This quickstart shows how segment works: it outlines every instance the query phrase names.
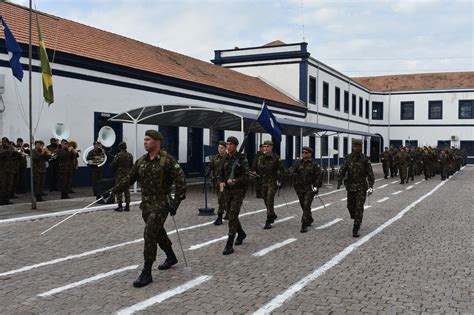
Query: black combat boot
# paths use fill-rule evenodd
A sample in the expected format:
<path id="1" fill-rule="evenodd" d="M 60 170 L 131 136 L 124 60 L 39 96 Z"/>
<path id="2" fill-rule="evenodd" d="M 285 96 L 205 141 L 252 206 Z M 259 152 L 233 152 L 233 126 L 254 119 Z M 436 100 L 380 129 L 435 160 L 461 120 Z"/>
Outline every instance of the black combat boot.
<path id="1" fill-rule="evenodd" d="M 264 229 L 270 229 L 272 228 L 271 223 L 271 222 L 268 217 L 263 228 Z"/>
<path id="2" fill-rule="evenodd" d="M 308 231 L 307 226 L 309 226 L 305 223 L 302 223 L 302 226 L 300 232 L 302 233 L 306 233 Z"/>
<path id="3" fill-rule="evenodd" d="M 233 253 L 234 251 L 233 246 L 235 235 L 229 235 L 228 238 L 225 248 L 223 252 L 223 255 L 229 255 Z"/>
<path id="4" fill-rule="evenodd" d="M 123 211 L 122 204 L 123 203 L 118 203 L 118 207 L 114 209 L 114 211 L 121 212 Z"/>
<path id="5" fill-rule="evenodd" d="M 358 237 L 360 236 L 359 232 L 360 226 L 360 224 L 354 224 L 353 229 L 353 237 Z"/>
<path id="6" fill-rule="evenodd" d="M 266 218 L 269 219 L 271 224 L 273 224 L 277 218 L 278 216 L 276 214 L 272 214 L 274 215 L 270 215 L 270 216 Z"/>
<path id="7" fill-rule="evenodd" d="M 229 220 L 228 213 L 226 210 L 224 217 L 223 216 L 223 220 Z"/>
<path id="8" fill-rule="evenodd" d="M 36 195 L 35 196 L 37 202 L 41 202 L 45 201 L 40 194 Z"/>
<path id="9" fill-rule="evenodd" d="M 173 265 L 177 264 L 178 261 L 172 249 L 165 251 L 167 257 L 163 263 L 158 266 L 158 269 L 161 270 L 165 270 L 170 269 Z"/>
<path id="10" fill-rule="evenodd" d="M 129 203 L 126 203 L 125 207 L 123 211 L 128 212 L 130 211 L 130 208 Z"/>
<path id="11" fill-rule="evenodd" d="M 238 245 L 242 245 L 243 241 L 246 237 L 247 236 L 245 232 L 242 230 L 244 229 L 240 229 L 240 230 L 237 235 L 237 237 L 235 241 L 235 245 L 238 246 Z"/>
<path id="12" fill-rule="evenodd" d="M 218 213 L 218 215 L 216 219 L 213 224 L 217 226 L 218 225 L 222 225 L 222 215 L 223 217 L 222 213 Z"/>
<path id="13" fill-rule="evenodd" d="M 151 271 L 153 263 L 154 262 L 145 262 L 144 267 L 139 277 L 133 282 L 133 286 L 137 288 L 143 287 L 147 285 L 152 282 L 153 282 Z"/>
<path id="14" fill-rule="evenodd" d="M 313 224 L 314 220 L 312 216 L 309 218 L 309 223 L 308 221 L 307 226 L 311 226 Z"/>

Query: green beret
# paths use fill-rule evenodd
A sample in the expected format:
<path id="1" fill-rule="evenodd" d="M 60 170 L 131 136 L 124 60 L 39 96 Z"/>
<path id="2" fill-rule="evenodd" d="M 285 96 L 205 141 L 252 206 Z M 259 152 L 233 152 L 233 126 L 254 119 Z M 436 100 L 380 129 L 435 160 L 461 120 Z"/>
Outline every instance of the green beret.
<path id="1" fill-rule="evenodd" d="M 353 138 L 352 143 L 353 146 L 358 145 L 362 146 L 362 140 L 358 139 L 354 139 Z"/>
<path id="2" fill-rule="evenodd" d="M 265 145 L 269 145 L 273 146 L 273 142 L 269 140 L 266 141 L 265 140 L 263 144 Z"/>
<path id="3" fill-rule="evenodd" d="M 225 147 L 227 146 L 227 142 L 223 141 L 219 141 L 219 145 L 221 145 Z"/>
<path id="4" fill-rule="evenodd" d="M 312 148 L 308 146 L 304 146 L 302 149 L 303 151 L 307 151 L 311 153 L 313 152 L 313 149 Z"/>
<path id="5" fill-rule="evenodd" d="M 163 140 L 163 136 L 162 135 L 159 131 L 153 130 L 147 130 L 145 133 L 145 135 L 150 137 L 156 140 Z"/>
<path id="6" fill-rule="evenodd" d="M 229 142 L 237 146 L 239 143 L 238 139 L 236 137 L 232 136 L 228 137 L 227 140 L 228 144 Z"/>

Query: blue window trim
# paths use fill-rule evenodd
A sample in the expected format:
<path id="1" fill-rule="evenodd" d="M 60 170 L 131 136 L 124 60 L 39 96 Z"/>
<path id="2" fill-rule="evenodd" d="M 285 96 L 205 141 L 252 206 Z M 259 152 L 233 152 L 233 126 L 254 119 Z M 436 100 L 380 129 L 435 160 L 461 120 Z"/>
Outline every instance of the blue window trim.
<path id="1" fill-rule="evenodd" d="M 384 103 L 379 101 L 372 101 L 372 120 L 383 120 L 384 114 Z M 381 110 L 380 113 L 377 113 L 377 116 L 374 116 L 374 105 L 380 105 Z"/>
<path id="2" fill-rule="evenodd" d="M 459 100 L 458 109 L 458 118 L 461 119 L 474 119 L 474 100 Z M 464 106 L 470 106 L 470 113 L 471 113 L 470 117 L 461 117 L 461 108 Z"/>
<path id="3" fill-rule="evenodd" d="M 443 101 L 441 100 L 432 100 L 428 101 L 428 119 L 431 120 L 442 120 L 443 118 Z M 432 110 L 431 112 L 432 107 L 438 106 L 439 104 L 441 108 L 440 115 L 442 116 L 438 117 L 432 117 Z"/>
<path id="4" fill-rule="evenodd" d="M 349 113 L 350 104 L 350 95 L 349 91 L 344 90 L 343 103 L 344 110 L 343 108 L 344 113 Z"/>
<path id="5" fill-rule="evenodd" d="M 308 84 L 309 80 L 308 75 L 308 65 L 306 60 L 299 62 L 300 73 L 299 82 L 299 99 L 306 104 L 308 103 Z"/>
<path id="6" fill-rule="evenodd" d="M 324 81 L 323 82 L 323 91 L 322 106 L 326 108 L 329 108 L 329 104 L 330 100 L 329 95 L 329 83 Z"/>
<path id="7" fill-rule="evenodd" d="M 357 115 L 357 98 L 356 94 L 352 94 L 351 102 L 352 100 L 351 106 L 352 104 L 351 109 L 351 114 L 355 116 Z"/>
<path id="8" fill-rule="evenodd" d="M 341 99 L 341 91 L 339 87 L 335 86 L 335 109 L 336 111 L 340 111 Z"/>
<path id="9" fill-rule="evenodd" d="M 315 77 L 311 76 L 309 76 L 308 85 L 308 103 L 312 104 L 316 104 L 317 98 L 317 80 Z M 314 90 L 314 99 L 311 99 L 311 95 L 313 88 Z"/>
<path id="10" fill-rule="evenodd" d="M 400 120 L 414 120 L 415 114 L 414 112 L 415 108 L 415 102 L 413 101 L 401 101 L 400 104 Z M 408 108 L 411 107 L 412 111 L 412 115 L 410 116 L 404 115 L 404 108 Z"/>

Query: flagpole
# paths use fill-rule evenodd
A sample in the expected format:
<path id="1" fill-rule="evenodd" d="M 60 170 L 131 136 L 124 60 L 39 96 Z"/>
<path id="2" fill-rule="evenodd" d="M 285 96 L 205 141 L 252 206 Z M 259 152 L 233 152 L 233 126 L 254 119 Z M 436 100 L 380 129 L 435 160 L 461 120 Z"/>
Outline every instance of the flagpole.
<path id="1" fill-rule="evenodd" d="M 29 0 L 29 123 L 30 145 L 30 180 L 31 202 L 31 209 L 37 209 L 36 201 L 34 193 L 33 180 L 33 161 L 32 156 L 34 148 L 34 143 L 32 125 L 32 120 L 33 122 L 32 115 L 32 0 Z"/>

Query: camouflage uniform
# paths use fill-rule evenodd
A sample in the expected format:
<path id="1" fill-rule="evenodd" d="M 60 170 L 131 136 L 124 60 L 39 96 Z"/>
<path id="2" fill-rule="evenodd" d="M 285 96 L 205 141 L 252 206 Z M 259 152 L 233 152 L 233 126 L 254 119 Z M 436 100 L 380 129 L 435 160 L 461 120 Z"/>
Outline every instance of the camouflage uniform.
<path id="1" fill-rule="evenodd" d="M 401 180 L 400 184 L 404 184 L 408 182 L 407 175 L 409 161 L 409 157 L 406 152 L 402 149 L 397 155 L 396 158 L 396 163 L 398 167 L 399 171 L 399 175 Z"/>
<path id="2" fill-rule="evenodd" d="M 49 190 L 52 191 L 57 191 L 58 189 L 59 175 L 59 163 L 58 163 L 56 154 L 58 149 L 60 149 L 57 144 L 51 144 L 47 146 L 47 148 L 50 152 L 52 156 L 48 161 L 47 176 L 49 183 Z"/>
<path id="3" fill-rule="evenodd" d="M 262 194 L 261 189 L 262 191 L 261 183 L 261 179 L 258 177 L 256 177 L 255 180 L 256 198 L 262 198 Z M 252 167 L 252 171 L 255 172 L 256 172 L 257 164 L 257 162 L 260 156 L 262 156 L 264 153 L 260 151 L 258 151 L 255 156 L 254 159 Z"/>
<path id="4" fill-rule="evenodd" d="M 144 236 L 144 257 L 145 263 L 152 263 L 156 260 L 157 244 L 166 253 L 172 252 L 172 242 L 168 237 L 164 225 L 169 212 L 170 202 L 170 197 L 173 181 L 175 184 L 175 195 L 174 199 L 178 202 L 186 198 L 186 182 L 184 173 L 176 159 L 163 150 L 161 150 L 158 156 L 151 160 L 148 153 L 136 161 L 130 173 L 121 180 L 112 190 L 113 194 L 117 194 L 129 189 L 129 188 L 137 179 L 141 185 L 141 189 L 142 201 L 140 205 L 142 212 L 142 217 L 145 223 Z"/>
<path id="5" fill-rule="evenodd" d="M 224 182 L 225 184 L 223 195 L 225 207 L 227 211 L 229 219 L 228 225 L 229 227 L 228 235 L 234 237 L 238 232 L 243 231 L 238 217 L 240 212 L 240 209 L 248 187 L 248 176 L 249 169 L 246 157 L 236 153 L 232 155 L 228 154 L 224 156 L 220 166 L 219 179 L 219 183 Z M 230 186 L 226 183 L 228 179 L 231 179 L 231 174 L 234 167 L 234 171 L 233 178 L 236 182 L 234 186 Z"/>
<path id="6" fill-rule="evenodd" d="M 416 163 L 415 156 L 414 152 L 412 148 L 406 150 L 409 151 L 405 154 L 407 154 L 408 166 L 408 174 L 407 181 L 407 183 L 409 178 L 412 181 L 414 181 L 414 177 L 416 169 Z"/>
<path id="7" fill-rule="evenodd" d="M 265 205 L 267 209 L 267 225 L 273 223 L 277 216 L 274 210 L 274 198 L 277 191 L 277 180 L 281 183 L 284 170 L 283 165 L 281 161 L 279 156 L 273 152 L 270 152 L 259 155 L 256 161 L 256 165 L 255 170 L 259 178 L 261 185 L 261 194 L 264 200 Z"/>
<path id="8" fill-rule="evenodd" d="M 290 168 L 289 172 L 294 178 L 294 188 L 299 200 L 303 213 L 301 221 L 302 226 L 310 226 L 314 220 L 313 220 L 311 212 L 311 205 L 316 193 L 313 189 L 313 187 L 318 188 L 322 186 L 322 171 L 318 163 L 312 159 L 300 159 Z"/>
<path id="9" fill-rule="evenodd" d="M 61 199 L 65 199 L 69 198 L 68 195 L 70 191 L 70 186 L 72 174 L 73 166 L 73 161 L 76 157 L 75 153 L 63 148 L 59 148 L 57 151 L 58 168 L 59 174 L 59 180 L 61 195 Z"/>
<path id="10" fill-rule="evenodd" d="M 392 178 L 398 174 L 398 166 L 396 163 L 396 157 L 398 153 L 398 151 L 396 148 L 392 147 L 391 147 L 389 151 L 390 153 L 390 170 L 391 178 Z"/>
<path id="11" fill-rule="evenodd" d="M 96 190 L 97 186 L 97 181 L 102 179 L 102 167 L 97 166 L 92 164 L 93 165 L 89 165 L 91 172 L 91 180 L 93 191 L 93 195 L 96 196 L 98 195 L 98 191 Z M 102 150 L 97 148 L 95 148 L 89 152 L 86 159 L 88 161 L 92 161 L 97 160 L 98 157 L 103 158 L 104 154 Z"/>
<path id="12" fill-rule="evenodd" d="M 338 176 L 338 186 L 342 185 L 341 184 L 347 173 L 347 178 L 345 181 L 345 185 L 347 192 L 347 205 L 351 218 L 354 219 L 354 229 L 359 229 L 362 222 L 367 189 L 370 187 L 372 188 L 374 184 L 374 177 L 372 167 L 367 157 L 360 153 L 354 152 L 347 156 L 345 163 L 340 168 Z"/>
<path id="13" fill-rule="evenodd" d="M 7 175 L 8 169 L 8 163 L 9 155 L 11 154 L 10 150 L 2 146 L 0 146 L 0 205 L 9 204 L 8 185 L 8 180 Z"/>
<path id="14" fill-rule="evenodd" d="M 440 168 L 441 180 L 445 180 L 446 179 L 449 177 L 449 156 L 446 150 L 441 150 L 438 155 L 438 161 Z"/>
<path id="15" fill-rule="evenodd" d="M 211 158 L 209 165 L 209 172 L 212 172 L 212 183 L 216 190 L 218 202 L 218 216 L 220 213 L 221 217 L 224 214 L 225 208 L 223 193 L 220 192 L 219 185 L 218 176 L 219 178 L 219 170 L 220 164 L 223 159 L 223 157 L 219 153 Z"/>
<path id="16" fill-rule="evenodd" d="M 387 148 L 382 154 L 382 158 L 381 158 L 383 169 L 384 174 L 384 178 L 387 179 L 389 175 L 389 173 L 391 166 L 391 157 L 390 150 L 389 152 Z"/>
<path id="17" fill-rule="evenodd" d="M 133 156 L 125 150 L 118 153 L 114 158 L 110 166 L 116 170 L 115 185 L 118 185 L 130 172 L 133 166 Z M 130 203 L 130 193 L 129 189 L 124 189 L 125 201 L 127 208 Z M 116 196 L 117 198 L 117 202 L 121 208 L 122 200 L 122 193 L 118 193 Z"/>
<path id="18" fill-rule="evenodd" d="M 13 167 L 12 172 L 12 176 L 13 176 L 10 189 L 10 196 L 11 198 L 15 197 L 15 193 L 19 184 L 20 180 L 20 172 L 22 165 L 23 156 L 17 150 L 15 146 L 12 146 L 12 151 L 13 149 L 15 153 L 12 156 L 12 162 L 11 162 Z"/>
<path id="19" fill-rule="evenodd" d="M 425 180 L 427 180 L 432 177 L 431 176 L 432 170 L 431 155 L 427 148 L 426 148 L 423 150 L 422 157 L 423 173 L 425 178 Z"/>
<path id="20" fill-rule="evenodd" d="M 49 156 L 40 149 L 34 149 L 32 153 L 33 169 L 33 181 L 34 193 L 38 201 L 42 199 L 44 179 L 46 171 L 46 161 Z"/>

